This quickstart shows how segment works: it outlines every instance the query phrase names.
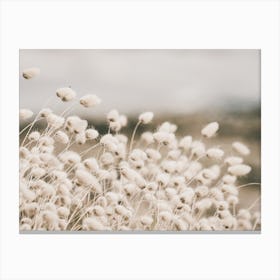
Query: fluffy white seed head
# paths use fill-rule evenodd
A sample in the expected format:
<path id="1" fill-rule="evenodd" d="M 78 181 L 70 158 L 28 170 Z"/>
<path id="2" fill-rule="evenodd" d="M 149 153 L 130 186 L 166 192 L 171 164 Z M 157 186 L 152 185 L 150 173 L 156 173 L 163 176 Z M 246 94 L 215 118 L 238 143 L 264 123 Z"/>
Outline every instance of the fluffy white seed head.
<path id="1" fill-rule="evenodd" d="M 172 177 L 170 181 L 170 185 L 175 188 L 177 188 L 185 185 L 185 178 L 182 176 L 175 176 L 173 177 Z"/>
<path id="2" fill-rule="evenodd" d="M 81 185 L 88 186 L 92 185 L 95 181 L 97 179 L 93 177 L 93 175 L 88 172 L 87 171 L 82 169 L 78 169 L 75 173 L 75 177 Z"/>
<path id="3" fill-rule="evenodd" d="M 195 188 L 195 193 L 199 198 L 204 197 L 208 195 L 209 189 L 207 186 L 199 186 Z"/>
<path id="4" fill-rule="evenodd" d="M 173 149 L 169 151 L 167 155 L 168 158 L 172 160 L 178 160 L 181 154 L 181 151 L 178 149 Z"/>
<path id="5" fill-rule="evenodd" d="M 152 121 L 152 120 L 154 116 L 153 112 L 146 112 L 141 114 L 140 114 L 138 119 L 139 119 L 140 122 L 144 124 L 147 124 Z"/>
<path id="6" fill-rule="evenodd" d="M 179 143 L 179 147 L 183 149 L 183 150 L 187 152 L 191 147 L 192 143 L 192 136 L 186 136 L 182 138 Z"/>
<path id="7" fill-rule="evenodd" d="M 110 145 L 112 144 L 117 145 L 119 143 L 117 139 L 118 138 L 116 138 L 111 134 L 107 134 L 103 136 L 102 136 L 100 140 L 100 144 L 104 145 L 105 147 Z"/>
<path id="8" fill-rule="evenodd" d="M 63 102 L 67 102 L 72 100 L 76 97 L 76 93 L 72 88 L 68 87 L 64 87 L 62 88 L 58 88 L 56 91 L 57 98 L 58 96 Z"/>
<path id="9" fill-rule="evenodd" d="M 99 216 L 103 216 L 105 215 L 105 211 L 103 207 L 99 205 L 95 205 L 93 208 L 93 211 L 94 215 Z"/>
<path id="10" fill-rule="evenodd" d="M 208 209 L 212 206 L 212 200 L 209 198 L 204 198 L 201 200 L 196 202 L 195 207 L 200 211 L 204 211 Z"/>
<path id="11" fill-rule="evenodd" d="M 56 191 L 55 190 L 54 186 L 50 184 L 46 183 L 42 184 L 42 186 L 40 190 L 40 195 L 45 198 L 48 197 L 50 197 L 54 196 Z"/>
<path id="12" fill-rule="evenodd" d="M 201 134 L 205 137 L 210 138 L 214 136 L 217 132 L 219 128 L 219 124 L 216 122 L 212 122 L 207 125 L 201 130 Z"/>
<path id="13" fill-rule="evenodd" d="M 248 165 L 242 164 L 239 164 L 231 166 L 228 168 L 228 172 L 232 175 L 237 176 L 242 176 L 246 175 L 250 172 L 252 168 Z"/>
<path id="14" fill-rule="evenodd" d="M 83 132 L 79 133 L 75 135 L 75 140 L 77 144 L 81 145 L 85 144 L 86 140 L 87 140 L 86 137 L 85 133 Z"/>
<path id="15" fill-rule="evenodd" d="M 92 217 L 87 217 L 89 218 L 84 218 L 82 224 L 83 231 L 84 230 L 94 230 L 92 231 L 101 230 L 105 230 L 106 228 L 98 218 Z"/>
<path id="16" fill-rule="evenodd" d="M 222 192 L 226 194 L 226 195 L 230 194 L 228 195 L 233 195 L 237 196 L 238 194 L 238 190 L 236 186 L 228 184 L 223 184 L 221 188 Z"/>
<path id="17" fill-rule="evenodd" d="M 181 219 L 175 218 L 173 218 L 173 222 L 175 230 L 180 231 L 187 230 L 187 228 L 188 228 L 186 223 Z"/>
<path id="18" fill-rule="evenodd" d="M 132 161 L 143 160 L 144 162 L 147 158 L 147 156 L 145 152 L 140 149 L 135 149 L 133 150 L 132 150 L 129 156 L 129 159 Z"/>
<path id="19" fill-rule="evenodd" d="M 33 112 L 31 110 L 27 109 L 23 109 L 25 108 L 21 109 L 20 108 L 19 115 L 20 120 L 25 120 L 31 118 L 33 116 Z"/>
<path id="20" fill-rule="evenodd" d="M 57 129 L 63 126 L 65 119 L 62 117 L 52 113 L 50 113 L 46 118 L 47 122 L 49 126 L 55 129 Z"/>
<path id="21" fill-rule="evenodd" d="M 35 167 L 31 169 L 30 174 L 31 176 L 35 178 L 39 178 L 43 177 L 46 173 L 46 170 L 43 168 L 39 167 Z"/>
<path id="22" fill-rule="evenodd" d="M 212 197 L 216 200 L 219 201 L 223 201 L 224 199 L 224 195 L 222 191 L 218 188 L 216 187 L 212 187 L 209 192 L 211 197 Z"/>
<path id="23" fill-rule="evenodd" d="M 109 123 L 109 126 L 112 131 L 116 132 L 120 131 L 122 127 L 120 121 L 119 123 L 119 119 L 118 121 L 112 122 Z"/>
<path id="24" fill-rule="evenodd" d="M 173 214 L 171 212 L 167 211 L 161 211 L 159 214 L 159 220 L 162 220 L 163 222 L 167 222 L 167 223 L 171 221 L 173 218 Z"/>
<path id="25" fill-rule="evenodd" d="M 224 175 L 222 179 L 223 183 L 228 184 L 234 184 L 236 181 L 237 177 L 232 175 L 227 174 L 225 175 Z"/>
<path id="26" fill-rule="evenodd" d="M 62 181 L 67 180 L 67 173 L 65 171 L 57 170 L 53 170 L 53 171 L 49 173 L 52 178 L 56 180 L 58 181 L 56 182 L 64 182 Z"/>
<path id="27" fill-rule="evenodd" d="M 88 129 L 85 131 L 85 135 L 88 140 L 92 140 L 96 139 L 99 135 L 98 131 L 95 129 Z"/>
<path id="28" fill-rule="evenodd" d="M 195 193 L 195 192 L 192 188 L 188 187 L 184 190 L 184 192 L 180 194 L 180 201 L 183 203 L 190 204 L 192 201 L 194 197 Z"/>
<path id="29" fill-rule="evenodd" d="M 110 205 L 111 204 L 113 203 L 113 204 L 117 203 L 117 202 L 119 198 L 119 194 L 118 194 L 115 192 L 109 192 L 111 191 L 107 192 L 105 195 L 105 197 Z"/>
<path id="30" fill-rule="evenodd" d="M 221 167 L 218 165 L 215 164 L 213 165 L 209 168 L 213 175 L 212 179 L 214 180 L 218 179 L 221 173 Z"/>
<path id="31" fill-rule="evenodd" d="M 69 139 L 68 135 L 64 132 L 60 130 L 61 131 L 57 131 L 54 135 L 54 140 L 58 142 L 59 143 L 64 144 L 64 145 L 69 143 Z"/>
<path id="32" fill-rule="evenodd" d="M 123 216 L 124 217 L 129 217 L 131 213 L 130 212 L 125 206 L 121 205 L 117 205 L 115 208 L 115 212 L 119 215 Z"/>
<path id="33" fill-rule="evenodd" d="M 20 158 L 25 159 L 27 159 L 29 157 L 30 153 L 30 151 L 25 147 L 20 147 L 19 152 Z"/>
<path id="34" fill-rule="evenodd" d="M 54 139 L 52 137 L 45 135 L 46 136 L 42 136 L 39 140 L 39 146 L 52 146 L 54 143 Z"/>
<path id="35" fill-rule="evenodd" d="M 66 151 L 62 153 L 59 156 L 59 158 L 63 163 L 68 164 L 76 164 L 80 162 L 81 160 L 81 158 L 79 154 L 75 152 L 71 151 Z"/>
<path id="36" fill-rule="evenodd" d="M 107 115 L 107 121 L 110 122 L 116 122 L 118 121 L 120 116 L 118 111 L 115 109 L 111 110 Z"/>
<path id="37" fill-rule="evenodd" d="M 25 69 L 24 69 L 22 74 L 25 79 L 30 79 L 35 77 L 39 75 L 40 75 L 40 69 L 37 67 L 33 67 Z"/>
<path id="38" fill-rule="evenodd" d="M 229 195 L 226 200 L 227 200 L 228 204 L 231 205 L 235 205 L 239 203 L 239 198 L 235 195 Z"/>
<path id="39" fill-rule="evenodd" d="M 135 193 L 137 189 L 135 184 L 134 183 L 130 183 L 128 184 L 127 184 L 123 187 L 124 191 L 126 194 L 126 195 L 130 196 Z"/>
<path id="40" fill-rule="evenodd" d="M 143 224 L 145 226 L 150 226 L 153 222 L 153 218 L 150 216 L 144 216 L 139 220 L 141 220 L 141 224 Z"/>
<path id="41" fill-rule="evenodd" d="M 66 207 L 59 207 L 57 210 L 57 212 L 59 216 L 59 217 L 63 218 L 67 218 L 69 216 L 70 212 L 70 210 Z"/>
<path id="42" fill-rule="evenodd" d="M 250 149 L 244 144 L 240 142 L 234 142 L 232 145 L 233 149 L 238 153 L 244 156 L 246 156 L 250 154 Z"/>
<path id="43" fill-rule="evenodd" d="M 83 120 L 76 116 L 70 116 L 66 119 L 65 126 L 65 130 L 71 133 L 72 133 L 78 134 L 85 131 L 87 127 L 88 123 L 86 120 Z"/>
<path id="44" fill-rule="evenodd" d="M 191 146 L 191 150 L 192 154 L 193 155 L 197 157 L 201 157 L 205 155 L 206 151 L 204 143 L 203 143 L 200 141 L 193 141 Z"/>
<path id="45" fill-rule="evenodd" d="M 166 161 L 162 161 L 161 166 L 162 170 L 166 173 L 171 174 L 175 172 L 176 168 L 176 161 L 168 160 L 164 160 Z"/>
<path id="46" fill-rule="evenodd" d="M 224 155 L 224 151 L 222 149 L 216 148 L 211 148 L 207 150 L 206 153 L 206 154 L 210 159 L 221 160 Z"/>
<path id="47" fill-rule="evenodd" d="M 148 145 L 153 143 L 154 141 L 153 133 L 149 132 L 145 132 L 141 135 L 141 139 Z"/>
<path id="48" fill-rule="evenodd" d="M 30 133 L 28 137 L 29 140 L 32 141 L 38 141 L 40 137 L 40 133 L 38 131 L 34 131 Z"/>
<path id="49" fill-rule="evenodd" d="M 39 112 L 39 116 L 42 118 L 45 118 L 50 114 L 52 113 L 52 110 L 49 108 L 44 108 Z"/>
<path id="50" fill-rule="evenodd" d="M 101 99 L 97 96 L 93 94 L 89 95 L 87 95 L 83 96 L 80 100 L 80 104 L 86 108 L 93 107 L 100 104 L 101 103 Z"/>
<path id="51" fill-rule="evenodd" d="M 243 158 L 235 156 L 229 156 L 231 157 L 227 157 L 224 162 L 228 164 L 229 165 L 234 165 L 243 163 Z"/>
<path id="52" fill-rule="evenodd" d="M 102 165 L 106 166 L 114 164 L 115 160 L 114 155 L 113 157 L 112 153 L 108 152 L 106 152 L 102 154 L 100 158 L 100 163 L 101 161 Z"/>
<path id="53" fill-rule="evenodd" d="M 128 121 L 126 116 L 124 115 L 120 115 L 119 120 L 119 122 L 123 128 L 124 127 L 127 126 Z"/>
<path id="54" fill-rule="evenodd" d="M 125 135 L 121 134 L 117 134 L 115 137 L 119 142 L 120 143 L 126 145 L 128 142 L 128 137 Z"/>
<path id="55" fill-rule="evenodd" d="M 20 186 L 20 193 L 25 200 L 27 201 L 31 201 L 35 200 L 36 196 L 36 193 L 24 186 Z"/>
<path id="56" fill-rule="evenodd" d="M 229 205 L 227 201 L 216 201 L 215 203 L 216 209 L 221 211 L 222 210 L 227 210 L 229 207 Z"/>
<path id="57" fill-rule="evenodd" d="M 173 124 L 169 122 L 165 122 L 161 124 L 158 129 L 158 132 L 175 133 L 177 129 L 177 125 Z"/>
<path id="58" fill-rule="evenodd" d="M 94 173 L 98 172 L 99 168 L 99 166 L 97 160 L 95 158 L 91 157 L 92 158 L 88 158 L 83 161 L 85 162 L 83 162 L 85 167 L 90 171 Z"/>
<path id="59" fill-rule="evenodd" d="M 156 177 L 156 179 L 157 183 L 162 187 L 168 186 L 166 185 L 169 183 L 170 177 L 168 174 L 162 173 L 160 174 Z"/>

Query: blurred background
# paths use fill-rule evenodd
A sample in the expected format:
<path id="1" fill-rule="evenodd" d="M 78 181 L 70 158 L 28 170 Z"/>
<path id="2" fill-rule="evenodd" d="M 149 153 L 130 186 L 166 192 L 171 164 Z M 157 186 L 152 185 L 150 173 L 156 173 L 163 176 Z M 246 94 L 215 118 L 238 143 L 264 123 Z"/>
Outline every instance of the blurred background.
<path id="1" fill-rule="evenodd" d="M 55 112 L 60 113 L 70 104 L 60 103 L 55 94 L 57 88 L 70 86 L 81 96 L 88 94 L 97 94 L 102 100 L 102 104 L 93 109 L 85 109 L 78 105 L 74 107 L 71 113 L 87 118 L 91 124 L 97 127 L 101 133 L 107 131 L 105 115 L 110 109 L 116 109 L 129 117 L 129 123 L 125 133 L 130 133 L 136 122 L 138 114 L 145 111 L 154 111 L 155 119 L 148 129 L 153 130 L 163 121 L 170 121 L 178 125 L 178 135 L 191 135 L 199 140 L 201 128 L 210 121 L 218 121 L 220 125 L 219 135 L 208 144 L 218 145 L 229 152 L 232 141 L 242 141 L 250 147 L 253 153 L 246 160 L 253 168 L 252 173 L 243 179 L 242 183 L 253 182 L 260 182 L 261 178 L 260 154 L 261 144 L 260 72 L 260 50 L 183 50 L 179 50 L 20 50 L 20 74 L 25 68 L 34 67 L 39 67 L 42 73 L 32 80 L 25 80 L 20 76 L 19 84 L 20 88 L 20 108 L 28 108 L 36 112 L 45 107 L 51 107 Z M 256 185 L 239 189 L 244 192 L 241 206 L 249 206 L 260 194 L 260 187 Z M 146 127 L 140 127 L 139 132 L 143 131 Z M 259 202 L 255 207 L 260 208 Z"/>

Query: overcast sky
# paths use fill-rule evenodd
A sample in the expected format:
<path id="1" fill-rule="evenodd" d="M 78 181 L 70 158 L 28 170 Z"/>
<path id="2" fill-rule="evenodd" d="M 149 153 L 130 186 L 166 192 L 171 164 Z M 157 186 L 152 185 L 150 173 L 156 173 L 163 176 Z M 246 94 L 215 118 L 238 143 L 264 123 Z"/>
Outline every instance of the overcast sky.
<path id="1" fill-rule="evenodd" d="M 153 111 L 157 113 L 189 113 L 204 110 L 227 109 L 233 107 L 248 108 L 260 103 L 260 50 L 254 50 L 20 50 L 20 70 L 31 67 L 38 67 L 42 70 L 39 77 L 29 80 L 24 80 L 20 75 L 20 106 L 38 111 L 51 96 L 55 96 L 56 89 L 60 87 L 71 86 L 79 96 L 92 93 L 98 95 L 103 101 L 96 110 L 96 114 L 102 114 L 115 107 L 123 113 L 132 113 L 137 114 L 143 111 Z M 58 110 L 61 106 L 54 97 L 51 106 L 55 105 Z M 90 111 L 85 110 L 82 114 Z"/>

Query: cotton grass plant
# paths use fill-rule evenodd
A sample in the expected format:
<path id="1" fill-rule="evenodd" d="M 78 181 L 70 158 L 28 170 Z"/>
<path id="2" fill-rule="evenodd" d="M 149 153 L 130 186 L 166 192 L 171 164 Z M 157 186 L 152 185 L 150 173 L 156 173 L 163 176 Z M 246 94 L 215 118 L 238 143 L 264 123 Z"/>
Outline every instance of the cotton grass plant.
<path id="1" fill-rule="evenodd" d="M 239 178 L 245 176 L 251 171 L 251 167 L 244 162 L 250 153 L 250 149 L 241 142 L 232 143 L 232 152 L 228 156 L 221 147 L 210 145 L 208 139 L 216 136 L 219 130 L 219 124 L 213 121 L 201 129 L 201 139 L 194 139 L 189 135 L 180 138 L 176 135 L 177 125 L 165 121 L 154 131 L 149 131 L 148 124 L 153 121 L 154 114 L 150 112 L 141 113 L 132 135 L 123 135 L 122 130 L 127 124 L 127 117 L 114 109 L 107 113 L 108 133 L 102 136 L 94 127 L 89 127 L 88 121 L 70 113 L 72 106 L 80 106 L 92 110 L 102 102 L 97 95 L 86 95 L 79 98 L 73 89 L 66 87 L 56 90 L 57 102 L 73 103 L 61 114 L 54 113 L 50 108 L 43 108 L 33 120 L 33 111 L 26 108 L 20 109 L 19 117 L 21 122 L 30 121 L 20 133 L 25 135 L 19 148 L 20 166 L 20 203 L 19 208 L 20 230 L 79 231 L 119 231 L 136 230 L 159 231 L 166 230 L 171 231 L 260 230 L 260 213 L 252 211 L 259 198 L 246 208 L 240 209 L 239 204 L 241 194 L 240 189 L 249 185 L 240 185 Z M 40 73 L 39 68 L 30 68 L 23 72 L 24 79 L 31 79 Z M 40 120 L 45 122 L 45 130 L 36 132 L 34 125 Z M 138 126 L 146 126 L 147 130 L 136 138 Z M 79 153 L 72 148 L 76 145 L 80 146 Z"/>

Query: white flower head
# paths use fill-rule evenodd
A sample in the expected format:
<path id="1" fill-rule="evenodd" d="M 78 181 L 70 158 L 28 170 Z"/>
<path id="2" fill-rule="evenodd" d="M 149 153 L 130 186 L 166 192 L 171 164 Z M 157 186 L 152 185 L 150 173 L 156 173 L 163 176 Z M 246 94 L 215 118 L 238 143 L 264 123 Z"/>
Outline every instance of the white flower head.
<path id="1" fill-rule="evenodd" d="M 224 162 L 228 164 L 229 165 L 234 165 L 243 163 L 243 158 L 235 156 L 229 156 L 231 157 L 227 157 Z"/>
<path id="2" fill-rule="evenodd" d="M 76 97 L 76 93 L 72 88 L 68 87 L 63 87 L 65 88 L 58 88 L 56 91 L 57 98 L 58 96 L 63 102 L 67 102 L 72 100 Z"/>
<path id="3" fill-rule="evenodd" d="M 228 168 L 228 172 L 233 175 L 236 176 L 242 176 L 246 175 L 250 172 L 252 168 L 248 165 L 242 164 L 239 164 L 231 166 Z"/>
<path id="4" fill-rule="evenodd" d="M 59 143 L 63 144 L 67 144 L 69 143 L 69 139 L 68 135 L 64 132 L 60 130 L 58 131 L 54 134 L 54 140 L 58 142 Z"/>
<path id="5" fill-rule="evenodd" d="M 226 184 L 234 184 L 237 178 L 238 177 L 231 175 L 227 174 L 222 177 L 222 181 Z"/>
<path id="6" fill-rule="evenodd" d="M 34 67 L 30 68 L 24 69 L 22 74 L 25 79 L 30 79 L 35 77 L 39 75 L 40 73 L 40 69 L 36 67 Z"/>
<path id="7" fill-rule="evenodd" d="M 141 224 L 145 225 L 146 226 L 150 226 L 153 222 L 153 218 L 150 216 L 144 216 L 142 217 L 141 218 Z"/>
<path id="8" fill-rule="evenodd" d="M 66 151 L 62 153 L 59 156 L 59 158 L 63 163 L 68 164 L 76 164 L 80 162 L 81 160 L 81 158 L 79 154 L 75 152 L 71 151 Z"/>
<path id="9" fill-rule="evenodd" d="M 226 199 L 229 205 L 237 205 L 239 203 L 239 199 L 238 196 L 234 195 L 229 195 Z"/>
<path id="10" fill-rule="evenodd" d="M 119 112 L 115 109 L 111 110 L 107 115 L 107 121 L 110 122 L 116 122 L 118 121 L 120 116 L 119 117 Z"/>
<path id="11" fill-rule="evenodd" d="M 100 104 L 101 103 L 101 99 L 97 96 L 93 94 L 89 94 L 91 95 L 86 95 L 81 98 L 80 100 L 80 104 L 86 108 L 94 107 L 95 106 Z"/>
<path id="12" fill-rule="evenodd" d="M 83 120 L 76 116 L 70 116 L 66 119 L 65 126 L 65 130 L 71 133 L 73 133 L 77 134 L 81 133 L 85 131 L 88 125 L 88 124 L 87 120 Z"/>
<path id="13" fill-rule="evenodd" d="M 49 126 L 53 128 L 57 129 L 63 126 L 63 125 L 65 121 L 65 119 L 64 118 L 53 113 L 51 113 L 47 115 L 46 119 Z"/>
<path id="14" fill-rule="evenodd" d="M 95 129 L 90 128 L 92 129 L 88 129 L 85 131 L 85 135 L 88 140 L 92 140 L 96 139 L 99 135 L 98 131 Z"/>
<path id="15" fill-rule="evenodd" d="M 98 218 L 94 217 L 86 217 L 88 218 L 84 218 L 82 224 L 82 229 L 85 230 L 95 230 L 93 231 L 100 230 L 105 230 L 106 228 L 102 222 Z"/>
<path id="16" fill-rule="evenodd" d="M 36 131 L 34 131 L 30 133 L 28 137 L 29 140 L 32 141 L 38 141 L 40 137 L 40 132 Z"/>
<path id="17" fill-rule="evenodd" d="M 50 114 L 52 113 L 52 110 L 49 108 L 44 108 L 39 112 L 39 116 L 42 118 L 45 118 Z"/>
<path id="18" fill-rule="evenodd" d="M 149 132 L 145 132 L 141 135 L 141 139 L 148 145 L 153 143 L 154 141 L 153 133 Z"/>
<path id="19" fill-rule="evenodd" d="M 120 115 L 119 120 L 120 123 L 122 127 L 128 126 L 127 125 L 128 121 L 126 116 L 124 115 Z"/>
<path id="20" fill-rule="evenodd" d="M 246 156 L 250 154 L 250 149 L 244 144 L 240 142 L 234 142 L 232 145 L 233 149 L 240 154 L 244 156 Z"/>
<path id="21" fill-rule="evenodd" d="M 76 134 L 75 139 L 76 143 L 80 145 L 81 145 L 85 144 L 87 139 L 85 133 L 83 132 Z"/>
<path id="22" fill-rule="evenodd" d="M 217 132 L 219 128 L 219 124 L 216 122 L 212 122 L 207 125 L 201 130 L 201 134 L 205 137 L 210 138 L 214 136 Z"/>
<path id="23" fill-rule="evenodd" d="M 224 155 L 224 151 L 222 149 L 218 148 L 211 148 L 207 150 L 206 153 L 206 154 L 209 158 L 217 160 L 221 160 Z"/>
<path id="24" fill-rule="evenodd" d="M 31 118 L 33 116 L 33 112 L 31 110 L 27 109 L 20 109 L 19 114 L 20 121 L 21 120 L 25 120 Z"/>
<path id="25" fill-rule="evenodd" d="M 119 120 L 114 122 L 111 121 L 109 124 L 110 129 L 115 132 L 121 131 L 119 130 L 123 127 L 122 126 Z"/>
<path id="26" fill-rule="evenodd" d="M 161 124 L 158 129 L 158 132 L 175 133 L 177 129 L 177 126 L 176 125 L 169 122 L 165 122 Z"/>
<path id="27" fill-rule="evenodd" d="M 192 140 L 192 136 L 186 136 L 182 138 L 179 143 L 179 147 L 183 149 L 185 150 L 183 151 L 187 151 L 191 148 Z"/>
<path id="28" fill-rule="evenodd" d="M 144 124 L 146 124 L 150 123 L 153 119 L 154 115 L 153 112 L 145 112 L 141 114 L 140 114 L 138 119 L 139 119 L 140 122 Z"/>

